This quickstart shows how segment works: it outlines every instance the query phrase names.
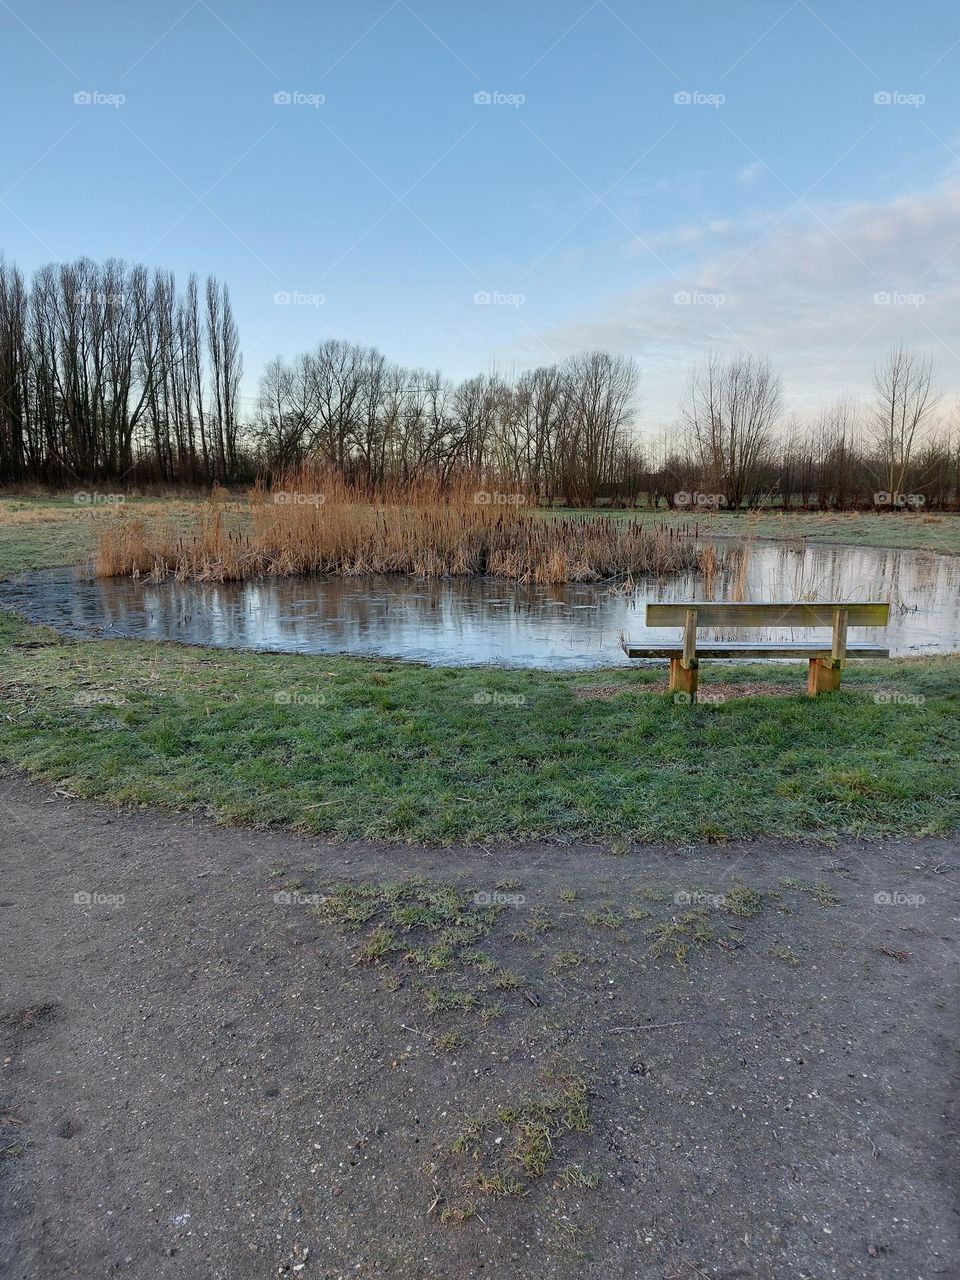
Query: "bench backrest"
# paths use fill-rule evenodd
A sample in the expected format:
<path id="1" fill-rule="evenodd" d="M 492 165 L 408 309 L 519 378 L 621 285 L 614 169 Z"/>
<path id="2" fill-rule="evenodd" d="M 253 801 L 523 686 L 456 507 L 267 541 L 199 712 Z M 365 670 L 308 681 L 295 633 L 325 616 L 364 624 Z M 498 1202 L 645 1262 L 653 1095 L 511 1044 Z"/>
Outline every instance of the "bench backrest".
<path id="1" fill-rule="evenodd" d="M 659 603 L 647 602 L 645 624 L 651 627 L 686 626 L 689 611 L 696 611 L 696 627 L 833 627 L 839 610 L 845 611 L 847 625 L 856 627 L 888 625 L 889 604 L 877 602 L 812 602 L 794 601 L 762 603 L 740 602 L 685 602 Z"/>

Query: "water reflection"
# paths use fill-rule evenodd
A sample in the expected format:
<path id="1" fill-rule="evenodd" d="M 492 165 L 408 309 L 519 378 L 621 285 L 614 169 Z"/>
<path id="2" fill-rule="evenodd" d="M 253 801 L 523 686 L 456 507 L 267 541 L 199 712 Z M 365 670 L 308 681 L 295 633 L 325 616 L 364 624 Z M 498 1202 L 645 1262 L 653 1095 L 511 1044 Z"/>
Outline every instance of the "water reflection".
<path id="1" fill-rule="evenodd" d="M 243 584 L 145 584 L 125 580 L 90 580 L 66 569 L 37 572 L 0 584 L 0 604 L 12 605 L 31 619 L 70 632 L 103 634 L 215 646 L 309 653 L 346 652 L 397 657 L 436 664 L 576 668 L 627 663 L 619 645 L 621 633 L 637 640 L 675 637 L 677 633 L 644 628 L 644 601 L 704 597 L 704 583 L 694 574 L 639 581 L 631 592 L 588 586 L 534 587 L 480 579 L 425 581 L 394 577 L 269 579 Z M 897 654 L 960 650 L 960 559 L 920 552 L 823 546 L 799 549 L 777 544 L 754 544 L 745 573 L 738 574 L 734 556 L 728 572 L 715 575 L 711 598 L 778 599 L 889 599 L 893 607 L 887 632 L 851 629 L 850 640 L 884 641 Z M 801 634 L 767 629 L 764 639 Z"/>

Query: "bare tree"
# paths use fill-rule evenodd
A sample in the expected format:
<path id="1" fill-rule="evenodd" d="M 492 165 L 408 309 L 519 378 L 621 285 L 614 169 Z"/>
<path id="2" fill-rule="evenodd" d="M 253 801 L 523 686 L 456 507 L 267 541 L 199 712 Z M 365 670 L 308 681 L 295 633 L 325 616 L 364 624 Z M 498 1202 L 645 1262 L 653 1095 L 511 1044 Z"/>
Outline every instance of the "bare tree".
<path id="1" fill-rule="evenodd" d="M 915 449 L 922 440 L 930 424 L 941 395 L 934 388 L 936 368 L 932 358 L 900 343 L 875 371 L 874 383 L 876 396 L 872 416 L 874 440 L 878 449 L 882 484 L 891 495 L 902 492 Z"/>
<path id="2" fill-rule="evenodd" d="M 624 445 L 625 430 L 632 413 L 639 373 L 634 360 L 601 351 L 590 351 L 571 357 L 562 370 L 569 387 L 570 411 L 566 418 L 562 449 L 563 482 L 570 505 L 587 506 L 595 502 L 602 486 L 613 479 L 618 453 Z"/>
<path id="3" fill-rule="evenodd" d="M 714 351 L 705 362 L 691 371 L 686 399 L 682 407 L 683 419 L 690 430 L 707 482 L 724 495 L 729 506 L 736 508 L 757 493 L 763 466 L 769 454 L 773 431 L 781 412 L 782 382 L 765 359 L 743 354 L 727 360 Z"/>

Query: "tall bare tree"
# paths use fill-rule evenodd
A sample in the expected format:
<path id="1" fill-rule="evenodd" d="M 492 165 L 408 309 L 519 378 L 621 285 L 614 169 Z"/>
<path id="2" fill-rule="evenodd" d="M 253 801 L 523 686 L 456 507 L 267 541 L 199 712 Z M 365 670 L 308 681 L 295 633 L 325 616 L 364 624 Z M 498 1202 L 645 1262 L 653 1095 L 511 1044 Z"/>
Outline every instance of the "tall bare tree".
<path id="1" fill-rule="evenodd" d="M 734 509 L 758 493 L 764 464 L 769 454 L 774 428 L 780 416 L 782 404 L 782 383 L 766 359 L 744 354 L 728 359 L 715 352 L 690 372 L 687 395 L 682 407 L 683 418 L 691 433 L 706 478 Z"/>
<path id="2" fill-rule="evenodd" d="M 882 486 L 892 495 L 903 491 L 913 455 L 931 425 L 940 397 L 934 386 L 936 367 L 931 357 L 901 344 L 894 348 L 875 372 L 874 384 L 876 397 L 872 415 L 873 433 L 879 456 Z"/>

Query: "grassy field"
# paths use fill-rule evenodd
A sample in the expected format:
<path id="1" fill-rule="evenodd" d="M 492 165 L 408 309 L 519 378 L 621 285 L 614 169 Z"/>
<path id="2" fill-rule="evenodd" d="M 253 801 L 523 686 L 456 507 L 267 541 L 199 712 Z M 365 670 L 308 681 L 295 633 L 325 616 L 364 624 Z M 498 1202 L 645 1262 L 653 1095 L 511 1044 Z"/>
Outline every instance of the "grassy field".
<path id="1" fill-rule="evenodd" d="M 115 508 L 76 501 L 69 495 L 62 497 L 0 497 L 0 578 L 24 570 L 79 562 L 93 554 L 98 522 L 111 519 Z M 163 518 L 184 527 L 188 524 L 199 500 L 177 499 L 130 498 L 125 501 L 124 508 L 146 518 Z"/>
<path id="2" fill-rule="evenodd" d="M 677 525 L 696 525 L 701 533 L 736 538 L 749 534 L 758 538 L 795 541 L 802 538 L 810 542 L 938 552 L 944 554 L 960 554 L 960 515 L 924 513 L 904 511 L 854 513 L 713 511 L 688 507 L 670 512 L 663 509 L 657 512 L 611 511 L 602 513 L 620 518 L 639 518 L 645 522 L 660 522 Z M 564 510 L 562 514 L 575 514 Z"/>
<path id="3" fill-rule="evenodd" d="M 284 824 L 310 832 L 430 842 L 573 835 L 605 840 L 617 851 L 637 840 L 948 831 L 960 820 L 960 658 L 850 665 L 841 694 L 812 702 L 803 697 L 803 664 L 780 668 L 706 666 L 702 685 L 725 699 L 690 709 L 666 699 L 661 667 L 574 674 L 429 668 L 378 660 L 237 653 L 118 641 L 69 642 L 0 614 L 0 759 L 74 793 L 118 803 L 197 807 L 225 821 Z M 92 516 L 72 503 L 5 503 L 0 512 L 0 573 L 78 558 L 90 545 Z"/>
<path id="4" fill-rule="evenodd" d="M 931 514 L 911 512 L 828 514 L 793 512 L 713 512 L 687 509 L 674 511 L 611 511 L 601 513 L 620 519 L 636 518 L 645 523 L 694 524 L 704 533 L 737 538 L 749 533 L 756 537 L 794 541 L 802 538 L 811 542 L 926 550 L 946 554 L 960 554 L 960 514 Z M 69 495 L 61 497 L 0 496 L 0 575 L 24 569 L 74 562 L 92 553 L 97 519 L 109 519 L 113 508 L 78 503 Z M 146 517 L 163 516 L 186 528 L 200 500 L 189 498 L 167 499 L 127 498 L 123 508 Z M 571 510 L 557 509 L 544 515 L 583 515 Z M 234 516 L 238 525 L 243 524 L 242 500 Z"/>

